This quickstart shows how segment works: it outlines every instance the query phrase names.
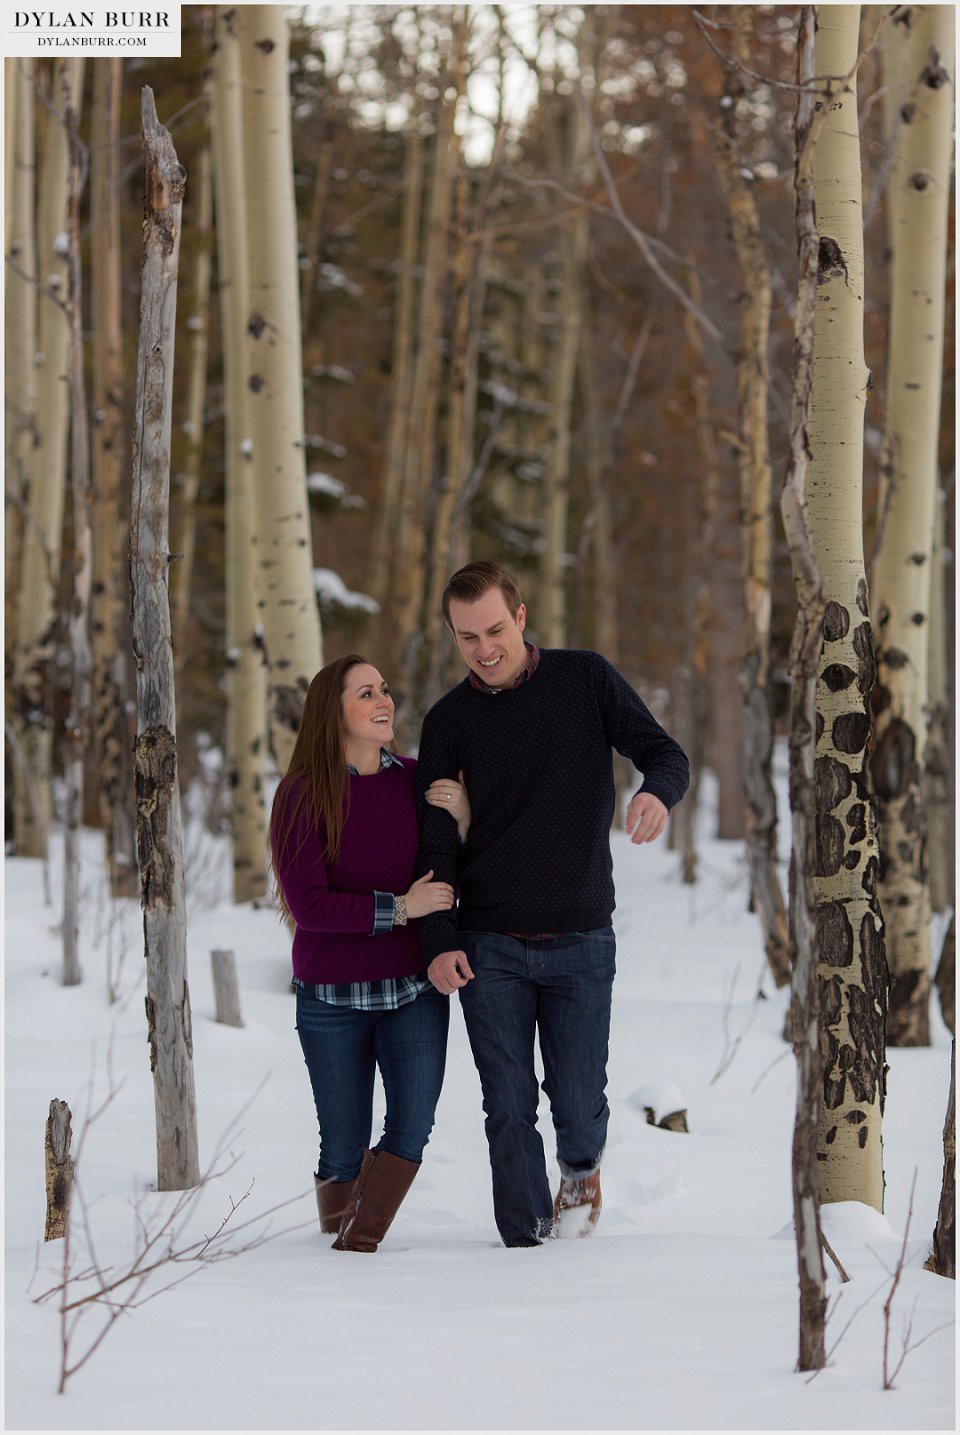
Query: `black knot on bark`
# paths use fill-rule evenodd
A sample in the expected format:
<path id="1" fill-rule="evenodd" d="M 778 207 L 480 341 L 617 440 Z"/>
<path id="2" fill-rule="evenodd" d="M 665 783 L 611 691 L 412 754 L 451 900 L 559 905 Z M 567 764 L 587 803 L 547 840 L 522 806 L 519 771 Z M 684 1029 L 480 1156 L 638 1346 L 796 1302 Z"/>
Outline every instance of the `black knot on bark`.
<path id="1" fill-rule="evenodd" d="M 929 186 L 931 182 L 931 177 L 929 173 L 921 170 L 914 173 L 908 178 L 908 185 L 916 191 L 921 192 L 925 191 Z"/>
<path id="2" fill-rule="evenodd" d="M 826 641 L 838 641 L 845 637 L 849 629 L 849 614 L 846 608 L 831 599 L 825 606 L 823 622 L 823 633 Z"/>
<path id="3" fill-rule="evenodd" d="M 828 236 L 821 236 L 819 242 L 817 283 L 825 283 L 829 278 L 841 277 L 846 281 L 848 277 L 847 265 L 842 251 L 837 241 Z"/>
<path id="4" fill-rule="evenodd" d="M 946 68 L 942 65 L 938 51 L 931 46 L 929 62 L 920 75 L 920 82 L 926 87 L 936 90 L 949 82 L 950 76 Z"/>
<path id="5" fill-rule="evenodd" d="M 914 102 L 908 102 L 901 106 L 900 113 L 901 120 L 906 124 L 910 124 L 916 115 L 917 107 Z"/>
<path id="6" fill-rule="evenodd" d="M 265 54 L 271 53 L 276 47 L 276 42 L 268 38 L 254 43 L 255 47 Z"/>

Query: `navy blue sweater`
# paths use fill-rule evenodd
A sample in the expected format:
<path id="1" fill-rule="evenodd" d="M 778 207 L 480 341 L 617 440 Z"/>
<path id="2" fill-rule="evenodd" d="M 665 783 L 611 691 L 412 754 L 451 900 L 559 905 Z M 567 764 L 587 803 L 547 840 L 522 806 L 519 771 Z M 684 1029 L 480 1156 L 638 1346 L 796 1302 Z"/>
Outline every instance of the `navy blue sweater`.
<path id="1" fill-rule="evenodd" d="M 468 677 L 436 703 L 424 720 L 418 757 L 416 789 L 420 838 L 416 874 L 434 869 L 434 877 L 460 886 L 459 911 L 434 913 L 421 922 L 421 938 L 427 963 L 440 953 L 460 948 L 456 930 L 533 933 L 587 931 L 609 924 L 615 904 L 609 836 L 615 805 L 612 748 L 627 756 L 643 774 L 642 791 L 654 793 L 669 808 L 681 800 L 689 781 L 688 761 L 679 745 L 661 728 L 637 694 L 608 661 L 591 651 L 546 649 L 532 677 L 517 687 L 492 694 L 473 688 Z M 452 815 L 425 802 L 424 793 L 433 780 L 455 775 L 462 768 L 473 816 L 467 841 L 462 850 Z"/>

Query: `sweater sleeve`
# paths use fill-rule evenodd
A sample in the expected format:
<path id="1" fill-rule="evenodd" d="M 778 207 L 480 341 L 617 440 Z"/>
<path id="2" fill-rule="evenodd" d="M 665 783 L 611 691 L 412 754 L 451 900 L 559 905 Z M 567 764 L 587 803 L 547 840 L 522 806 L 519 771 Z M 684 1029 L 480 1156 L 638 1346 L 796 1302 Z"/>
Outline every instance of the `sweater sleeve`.
<path id="1" fill-rule="evenodd" d="M 437 779 L 455 777 L 463 763 L 455 752 L 450 733 L 432 712 L 427 714 L 422 727 L 416 778 L 416 798 L 419 844 L 414 877 L 419 878 L 432 869 L 434 881 L 444 881 L 456 888 L 460 843 L 457 825 L 451 814 L 428 803 L 425 794 L 431 783 Z M 420 923 L 421 942 L 427 964 L 440 953 L 459 949 L 455 912 L 439 911 L 423 917 Z"/>
<path id="2" fill-rule="evenodd" d="M 593 679 L 607 739 L 616 750 L 630 759 L 644 777 L 639 792 L 649 792 L 658 797 L 669 810 L 681 800 L 689 784 L 689 767 L 687 758 L 679 744 L 665 732 L 638 695 L 613 665 L 599 654 L 593 654 Z"/>
<path id="3" fill-rule="evenodd" d="M 327 863 L 324 856 L 325 836 L 324 830 L 310 829 L 302 813 L 291 831 L 281 858 L 274 843 L 274 870 L 293 919 L 300 930 L 317 932 L 371 934 L 378 930 L 390 930 L 385 924 L 377 928 L 377 897 L 375 893 L 353 893 L 332 889 L 329 884 Z"/>

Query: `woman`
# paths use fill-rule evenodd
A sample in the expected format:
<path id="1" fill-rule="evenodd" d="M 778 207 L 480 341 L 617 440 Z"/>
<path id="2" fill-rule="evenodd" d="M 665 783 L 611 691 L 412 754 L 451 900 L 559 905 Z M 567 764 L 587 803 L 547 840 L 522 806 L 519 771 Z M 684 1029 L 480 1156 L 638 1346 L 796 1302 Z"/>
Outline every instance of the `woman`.
<path id="1" fill-rule="evenodd" d="M 453 888 L 426 875 L 413 883 L 417 836 L 414 790 L 415 760 L 395 755 L 393 699 L 380 673 L 361 656 L 353 653 L 323 667 L 310 684 L 291 762 L 273 801 L 270 836 L 281 911 L 294 928 L 293 959 L 298 1032 L 313 1090 L 320 1131 L 320 1158 L 315 1177 L 321 1231 L 338 1233 L 333 1248 L 375 1252 L 416 1174 L 432 1127 L 444 1071 L 449 1004 L 426 979 L 416 919 L 454 904 Z M 464 841 L 471 816 L 462 783 L 452 780 L 432 783 L 426 800 L 449 811 Z M 376 1147 L 369 1149 L 375 1069 L 380 1069 L 387 1099 L 384 1132 Z"/>

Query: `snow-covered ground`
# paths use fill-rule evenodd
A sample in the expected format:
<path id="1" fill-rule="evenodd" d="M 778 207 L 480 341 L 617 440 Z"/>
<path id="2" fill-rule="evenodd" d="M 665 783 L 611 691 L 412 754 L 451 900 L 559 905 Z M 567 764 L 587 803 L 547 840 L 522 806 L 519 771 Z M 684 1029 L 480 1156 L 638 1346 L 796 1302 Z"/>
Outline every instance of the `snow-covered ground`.
<path id="1" fill-rule="evenodd" d="M 123 1316 L 59 1396 L 60 1327 L 55 1302 L 33 1303 L 56 1279 L 62 1243 L 43 1245 L 43 1128 L 51 1097 L 69 1102 L 78 1133 L 85 1108 L 123 1084 L 85 1136 L 80 1174 L 99 1266 L 118 1272 L 138 1242 L 138 1220 L 151 1223 L 179 1198 L 155 1192 L 153 1099 L 145 1033 L 142 937 L 137 907 L 103 900 L 97 834 L 84 833 L 83 985 L 69 990 L 59 985 L 58 846 L 51 861 L 54 906 L 44 906 L 40 864 L 10 859 L 6 871 L 6 1429 L 762 1429 L 857 1430 L 954 1428 L 954 1284 L 923 1271 L 939 1195 L 950 1047 L 937 1012 L 932 1049 L 891 1051 L 885 1138 L 886 1217 L 854 1204 L 826 1212 L 828 1234 L 852 1281 L 843 1288 L 831 1273 L 828 1346 L 844 1332 L 827 1369 L 812 1380 L 796 1373 L 797 1285 L 789 1193 L 794 1063 L 781 1038 L 787 996 L 763 982 L 768 1000 L 753 1000 L 763 967 L 756 919 L 745 912 L 745 876 L 739 844 L 703 841 L 700 884 L 684 889 L 665 845 L 635 850 L 615 833 L 618 957 L 609 1087 L 612 1118 L 604 1168 L 604 1210 L 594 1239 L 505 1251 L 494 1229 L 479 1088 L 459 1012 L 453 1012 L 446 1084 L 421 1175 L 376 1257 L 333 1252 L 317 1230 L 311 1173 L 315 1157 L 315 1114 L 294 1027 L 287 938 L 271 912 L 232 908 L 226 901 L 224 846 L 190 828 L 189 966 L 202 1163 L 209 1163 L 223 1132 L 237 1164 L 205 1190 L 189 1214 L 181 1243 L 209 1234 L 252 1185 L 237 1222 L 298 1197 L 271 1219 L 271 1239 L 199 1274 Z M 908 1355 L 892 1392 L 882 1390 L 883 1304 L 905 1226 L 913 1171 L 917 1176 L 906 1268 L 892 1308 L 893 1357 L 912 1316 L 912 1341 L 946 1325 Z M 209 950 L 234 948 L 240 973 L 244 1029 L 214 1024 Z M 689 1113 L 689 1135 L 647 1125 L 644 1104 L 671 1105 L 679 1093 Z M 95 1312 L 78 1324 L 71 1359 L 81 1354 L 100 1326 Z M 140 1293 L 140 1301 L 190 1268 L 165 1266 Z M 105 998 L 108 952 L 125 996 L 111 1007 Z M 89 1262 L 78 1237 L 77 1270 Z M 546 1104 L 540 1121 L 551 1150 Z"/>

